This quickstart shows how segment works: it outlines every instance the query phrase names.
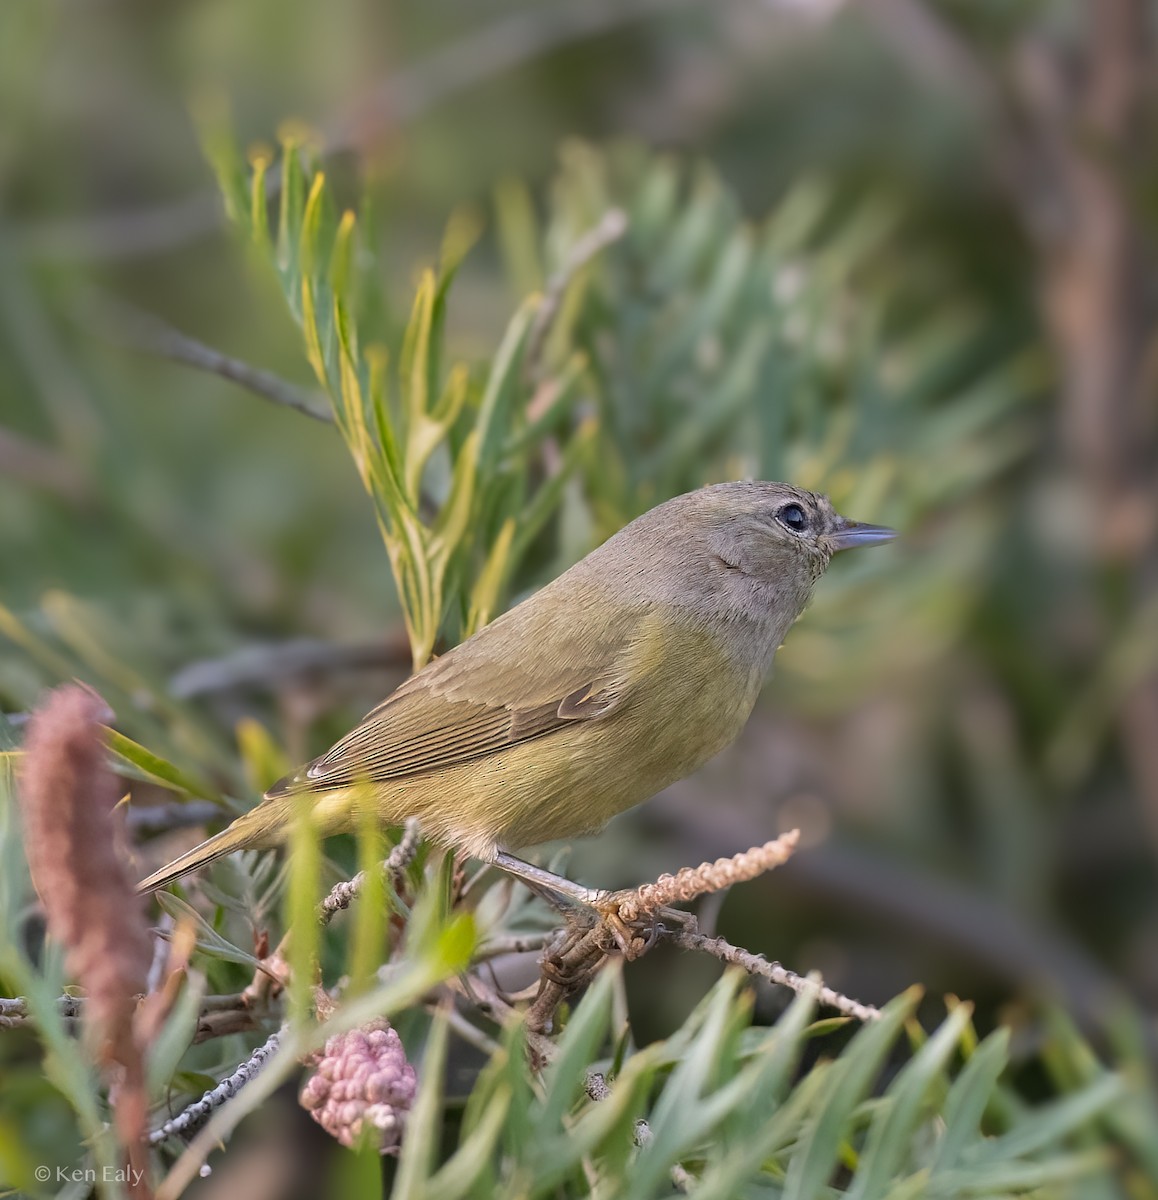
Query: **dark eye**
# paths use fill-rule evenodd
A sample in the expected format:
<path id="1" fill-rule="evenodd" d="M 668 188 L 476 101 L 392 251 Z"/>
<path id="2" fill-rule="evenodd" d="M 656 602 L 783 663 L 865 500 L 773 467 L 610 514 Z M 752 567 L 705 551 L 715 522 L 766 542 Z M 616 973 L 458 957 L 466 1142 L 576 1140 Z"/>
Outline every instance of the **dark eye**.
<path id="1" fill-rule="evenodd" d="M 798 533 L 805 531 L 808 524 L 807 516 L 801 505 L 794 503 L 789 503 L 778 510 L 777 517 L 782 524 L 791 530 Z"/>

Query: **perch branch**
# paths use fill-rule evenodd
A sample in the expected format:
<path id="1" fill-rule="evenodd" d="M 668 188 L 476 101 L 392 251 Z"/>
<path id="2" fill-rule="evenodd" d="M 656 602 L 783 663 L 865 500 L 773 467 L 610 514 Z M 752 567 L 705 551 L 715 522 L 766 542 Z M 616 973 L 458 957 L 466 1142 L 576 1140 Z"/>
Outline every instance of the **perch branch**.
<path id="1" fill-rule="evenodd" d="M 786 862 L 799 844 L 799 830 L 792 830 L 760 846 L 730 857 L 722 857 L 694 868 L 683 868 L 674 875 L 663 874 L 654 883 L 646 883 L 616 899 L 620 919 L 631 922 L 671 904 L 689 902 L 701 896 L 718 892 L 738 883 L 748 881 Z"/>
<path id="2" fill-rule="evenodd" d="M 541 950 L 551 941 L 554 935 L 553 931 L 547 932 L 496 936 L 487 939 L 475 954 L 475 962 L 487 960 L 510 954 L 521 954 Z"/>
<path id="3" fill-rule="evenodd" d="M 20 996 L 12 998 L 0 998 L 0 1029 L 13 1029 L 32 1023 L 33 1018 L 26 999 Z M 80 1019 L 83 1007 L 83 997 L 69 995 L 61 995 L 56 1002 L 60 1016 L 67 1021 Z"/>
<path id="4" fill-rule="evenodd" d="M 685 949 L 703 951 L 731 965 L 739 966 L 749 974 L 759 976 L 779 985 L 787 987 L 797 993 L 811 996 L 819 1003 L 835 1009 L 843 1015 L 864 1022 L 873 1021 L 880 1017 L 880 1010 L 872 1006 L 859 1003 L 824 985 L 814 978 L 804 977 L 762 956 L 732 945 L 722 938 L 710 938 L 690 928 L 676 931 L 664 931 L 662 935 Z"/>
<path id="5" fill-rule="evenodd" d="M 562 1000 L 589 979 L 616 945 L 629 959 L 645 954 L 657 938 L 669 933 L 657 918 L 666 917 L 685 927 L 694 927 L 694 918 L 667 908 L 672 903 L 689 901 L 751 879 L 787 861 L 799 843 L 799 830 L 792 830 L 769 842 L 736 855 L 665 876 L 635 889 L 607 894 L 596 906 L 602 917 L 589 925 L 573 922 L 566 926 L 542 959 L 540 989 L 528 1012 L 528 1028 L 541 1033 L 550 1028 L 555 1012 Z"/>

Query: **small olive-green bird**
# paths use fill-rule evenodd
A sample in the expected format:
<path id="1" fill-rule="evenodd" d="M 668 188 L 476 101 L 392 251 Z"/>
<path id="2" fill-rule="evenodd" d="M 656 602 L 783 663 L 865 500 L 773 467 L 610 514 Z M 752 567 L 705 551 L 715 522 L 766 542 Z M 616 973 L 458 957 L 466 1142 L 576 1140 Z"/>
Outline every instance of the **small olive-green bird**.
<path id="1" fill-rule="evenodd" d="M 640 516 L 548 585 L 409 678 L 326 753 L 271 788 L 260 805 L 139 884 L 142 891 L 155 889 L 234 850 L 282 844 L 304 800 L 321 837 L 358 828 L 358 805 L 372 801 L 380 824 L 391 826 L 416 817 L 425 836 L 522 877 L 539 888 L 587 902 L 592 894 L 513 856 L 510 850 L 591 832 L 694 770 L 736 739 L 748 718 L 777 649 L 836 551 L 891 540 L 894 531 L 841 518 L 824 496 L 774 482 L 731 482 L 703 488 L 667 501 Z"/>

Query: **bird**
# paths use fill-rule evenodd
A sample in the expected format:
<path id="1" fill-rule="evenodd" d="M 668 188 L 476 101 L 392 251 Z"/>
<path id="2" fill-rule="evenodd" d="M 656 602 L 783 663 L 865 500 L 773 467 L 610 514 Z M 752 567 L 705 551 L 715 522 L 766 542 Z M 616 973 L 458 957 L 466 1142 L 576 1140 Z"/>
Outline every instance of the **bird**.
<path id="1" fill-rule="evenodd" d="M 273 785 L 254 808 L 138 884 L 138 892 L 151 892 L 234 851 L 283 845 L 303 808 L 319 838 L 358 829 L 367 804 L 384 828 L 417 819 L 424 837 L 509 872 L 563 902 L 590 903 L 594 892 L 515 856 L 516 849 L 598 832 L 613 818 L 694 771 L 734 741 L 746 724 L 778 648 L 837 551 L 891 541 L 895 530 L 842 518 L 824 495 L 775 481 L 735 481 L 710 485 L 667 500 L 634 519 L 555 579 L 408 678 L 327 751 Z"/>

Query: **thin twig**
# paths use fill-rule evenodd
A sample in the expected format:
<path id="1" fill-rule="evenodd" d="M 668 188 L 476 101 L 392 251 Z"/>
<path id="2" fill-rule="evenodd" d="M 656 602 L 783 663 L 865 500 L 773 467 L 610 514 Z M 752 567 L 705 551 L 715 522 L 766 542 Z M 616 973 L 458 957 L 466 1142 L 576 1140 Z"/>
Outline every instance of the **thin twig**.
<path id="1" fill-rule="evenodd" d="M 693 868 L 682 868 L 675 875 L 663 874 L 653 883 L 645 884 L 620 896 L 614 896 L 619 918 L 630 923 L 667 905 L 691 901 L 703 895 L 719 892 L 737 883 L 746 882 L 787 862 L 799 844 L 800 830 L 793 829 L 775 839 L 736 855 L 720 858 Z"/>
<path id="2" fill-rule="evenodd" d="M 193 1038 L 195 1044 L 233 1033 L 249 1031 L 260 1027 L 273 1015 L 267 1004 L 255 1005 L 246 992 L 206 996 L 202 998 L 198 1019 Z M 24 997 L 0 998 L 0 1029 L 14 1029 L 33 1025 L 34 1018 Z M 59 1014 L 65 1021 L 76 1021 L 82 1018 L 87 998 L 82 996 L 62 995 L 56 1001 Z M 145 997 L 137 997 L 139 1003 Z"/>
<path id="3" fill-rule="evenodd" d="M 252 1079 L 258 1075 L 268 1059 L 278 1050 L 286 1027 L 282 1027 L 274 1033 L 228 1076 L 181 1112 L 150 1133 L 148 1139 L 150 1145 L 155 1146 L 173 1137 L 187 1137 L 197 1132 L 209 1119 L 212 1113 L 235 1095 Z"/>
<path id="4" fill-rule="evenodd" d="M 520 1014 L 500 993 L 493 985 L 477 974 L 472 973 L 447 981 L 446 986 L 459 992 L 483 1014 L 491 1017 L 499 1024 L 520 1020 Z M 540 1063 L 552 1062 L 558 1056 L 558 1046 L 551 1040 L 532 1028 L 525 1027 L 526 1044 Z"/>
<path id="5" fill-rule="evenodd" d="M 820 1003 L 837 1010 L 843 1015 L 864 1022 L 878 1020 L 881 1014 L 877 1008 L 853 1000 L 811 978 L 804 977 L 762 956 L 733 945 L 722 938 L 710 938 L 694 930 L 685 929 L 671 931 L 665 930 L 662 936 L 686 949 L 706 952 L 726 963 L 738 966 L 750 974 L 762 977 L 775 984 L 787 987 L 797 993 L 810 996 Z"/>
<path id="6" fill-rule="evenodd" d="M 413 860 L 421 841 L 421 830 L 418 820 L 411 818 L 406 821 L 402 837 L 381 865 L 381 870 L 390 877 L 396 886 L 400 883 L 402 874 Z M 338 911 L 348 908 L 351 902 L 358 896 L 365 882 L 365 872 L 360 872 L 351 879 L 343 881 L 335 885 L 319 905 L 318 915 L 321 924 L 327 925 Z"/>
<path id="7" fill-rule="evenodd" d="M 567 290 L 578 273 L 602 250 L 624 236 L 628 228 L 628 217 L 622 209 L 612 208 L 607 211 L 597 223 L 574 243 L 561 267 L 548 281 L 528 335 L 523 374 L 530 380 L 535 376 L 547 337 L 560 309 Z"/>
<path id="8" fill-rule="evenodd" d="M 489 1056 L 496 1054 L 501 1048 L 499 1043 L 474 1024 L 451 1003 L 441 1010 L 447 1018 L 450 1028 L 460 1036 L 462 1040 Z M 438 1008 L 439 1002 L 431 1000 L 426 1006 L 431 1012 Z"/>
<path id="9" fill-rule="evenodd" d="M 334 414 L 323 395 L 299 387 L 275 374 L 223 353 L 174 328 L 155 316 L 107 296 L 85 303 L 86 314 L 95 316 L 110 338 L 134 351 L 190 366 L 226 379 L 278 405 L 292 409 L 323 423 L 334 424 Z"/>
<path id="10" fill-rule="evenodd" d="M 267 687 L 290 679 L 323 673 L 385 669 L 409 669 L 411 664 L 410 646 L 402 627 L 377 641 L 344 645 L 313 639 L 299 639 L 244 647 L 221 657 L 197 661 L 182 668 L 170 678 L 168 692 L 178 699 L 188 699 L 255 686 Z"/>
<path id="11" fill-rule="evenodd" d="M 526 934 L 501 935 L 488 938 L 479 948 L 474 955 L 474 961 L 479 962 L 510 954 L 523 954 L 541 950 L 554 938 L 555 930 Z"/>
<path id="12" fill-rule="evenodd" d="M 0 1029 L 15 1029 L 29 1024 L 34 1020 L 25 997 L 0 998 Z M 83 997 L 63 995 L 57 998 L 56 1004 L 60 1016 L 67 1021 L 80 1019 L 83 1008 Z"/>

